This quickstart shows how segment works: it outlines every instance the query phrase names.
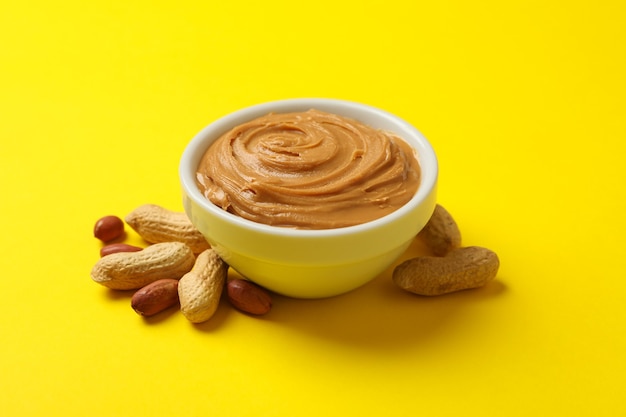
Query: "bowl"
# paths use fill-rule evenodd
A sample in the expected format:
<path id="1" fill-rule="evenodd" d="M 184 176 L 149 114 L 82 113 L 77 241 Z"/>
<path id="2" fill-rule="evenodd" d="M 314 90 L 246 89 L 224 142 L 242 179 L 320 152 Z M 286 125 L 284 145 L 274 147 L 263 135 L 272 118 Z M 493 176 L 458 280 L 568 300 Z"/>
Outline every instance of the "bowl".
<path id="1" fill-rule="evenodd" d="M 398 117 L 380 109 L 359 103 L 341 100 L 318 98 L 303 98 L 268 102 L 241 109 L 216 120 L 200 131 L 187 145 L 180 160 L 179 173 L 182 188 L 184 210 L 193 224 L 205 237 L 220 257 L 242 276 L 273 292 L 296 298 L 321 298 L 339 295 L 360 287 L 378 276 L 389 267 L 404 253 L 417 234 L 428 221 L 435 207 L 438 166 L 436 155 L 430 143 L 415 127 Z M 235 126 L 272 112 L 280 113 L 306 111 L 312 108 L 358 120 L 372 127 L 392 132 L 404 139 L 415 150 L 421 169 L 420 186 L 411 200 L 397 210 L 381 218 L 362 224 L 334 229 L 308 230 L 287 228 L 256 223 L 225 211 L 210 202 L 201 192 L 196 184 L 196 170 L 203 155 L 210 145 L 223 134 Z"/>

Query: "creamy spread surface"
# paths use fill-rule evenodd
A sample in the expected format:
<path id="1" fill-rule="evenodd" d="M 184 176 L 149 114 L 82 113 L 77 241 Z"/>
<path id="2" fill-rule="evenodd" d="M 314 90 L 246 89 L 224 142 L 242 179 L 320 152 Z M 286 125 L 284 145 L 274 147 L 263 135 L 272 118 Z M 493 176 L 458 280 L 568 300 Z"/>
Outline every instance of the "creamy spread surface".
<path id="1" fill-rule="evenodd" d="M 384 216 L 398 209 L 412 198 L 419 186 L 420 178 L 420 167 L 413 150 L 404 140 L 390 133 L 375 129 L 351 119 L 313 109 L 305 112 L 272 113 L 240 125 L 227 132 L 208 148 L 197 169 L 197 183 L 202 193 L 214 204 L 236 215 L 263 224 L 304 229 L 329 229 L 361 224 Z"/>

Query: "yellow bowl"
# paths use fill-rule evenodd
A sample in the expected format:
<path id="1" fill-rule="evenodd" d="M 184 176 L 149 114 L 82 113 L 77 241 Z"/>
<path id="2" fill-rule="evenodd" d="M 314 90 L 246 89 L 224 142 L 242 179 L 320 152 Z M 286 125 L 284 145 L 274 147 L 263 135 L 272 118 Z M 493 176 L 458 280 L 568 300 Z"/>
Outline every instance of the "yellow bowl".
<path id="1" fill-rule="evenodd" d="M 181 158 L 179 172 L 183 193 L 184 208 L 191 221 L 207 239 L 214 249 L 229 265 L 243 276 L 274 292 L 297 298 L 320 298 L 338 295 L 355 289 L 370 281 L 391 265 L 402 254 L 429 219 L 435 207 L 438 164 L 433 148 L 421 133 L 407 122 L 385 111 L 359 103 L 331 99 L 305 98 L 278 101 L 260 104 L 237 111 L 215 121 L 202 130 L 190 141 Z M 421 168 L 421 181 L 418 191 L 408 203 L 389 215 L 367 223 L 343 228 L 319 230 L 300 230 L 259 224 L 229 213 L 214 205 L 202 195 L 195 182 L 196 170 L 203 155 L 209 146 L 225 132 L 238 125 L 271 112 L 279 113 L 305 111 L 311 108 L 355 119 L 375 128 L 393 132 L 402 138 L 414 148 Z"/>

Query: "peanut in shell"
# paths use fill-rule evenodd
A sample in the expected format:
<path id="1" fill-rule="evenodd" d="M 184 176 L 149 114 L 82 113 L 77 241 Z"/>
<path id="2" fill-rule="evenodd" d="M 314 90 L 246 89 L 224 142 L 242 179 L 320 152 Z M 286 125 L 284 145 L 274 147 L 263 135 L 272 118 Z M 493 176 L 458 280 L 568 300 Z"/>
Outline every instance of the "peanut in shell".
<path id="1" fill-rule="evenodd" d="M 431 217 L 425 226 L 418 234 L 418 236 L 436 256 L 444 256 L 451 251 L 461 247 L 461 232 L 456 222 L 449 212 L 442 206 L 437 204 Z"/>
<path id="2" fill-rule="evenodd" d="M 182 314 L 192 323 L 201 323 L 210 319 L 217 310 L 227 276 L 228 266 L 217 254 L 213 249 L 208 249 L 198 255 L 193 268 L 180 279 L 178 287 L 179 300 Z"/>
<path id="3" fill-rule="evenodd" d="M 499 259 L 496 253 L 486 248 L 475 246 L 471 246 L 453 250 L 444 257 L 424 256 L 410 259 L 400 264 L 394 269 L 392 277 L 393 282 L 404 290 L 420 295 L 429 296 L 435 296 L 468 289 L 482 287 L 495 278 L 499 268 Z"/>
<path id="4" fill-rule="evenodd" d="M 92 269 L 91 276 L 92 280 L 110 289 L 125 290 L 138 289 L 155 281 L 166 278 L 179 279 L 193 267 L 195 260 L 194 254 L 188 246 L 179 242 L 166 242 L 152 245 L 138 252 L 122 252 L 110 254 L 99 259 Z"/>

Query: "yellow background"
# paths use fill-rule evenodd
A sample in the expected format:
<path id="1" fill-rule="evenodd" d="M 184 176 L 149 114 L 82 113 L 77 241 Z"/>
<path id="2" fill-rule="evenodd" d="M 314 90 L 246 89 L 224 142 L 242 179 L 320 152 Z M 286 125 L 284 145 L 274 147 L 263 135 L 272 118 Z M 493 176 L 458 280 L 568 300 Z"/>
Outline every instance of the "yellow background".
<path id="1" fill-rule="evenodd" d="M 2 199 L 0 222 L 0 332 L 0 416 L 331 416 L 364 415 L 614 416 L 626 414 L 624 395 L 626 364 L 624 233 L 626 50 L 625 10 L 622 1 L 405 2 L 395 1 L 219 1 L 131 2 L 117 1 L 4 2 L 0 9 L 0 180 Z M 99 242 L 91 236 L 95 220 L 106 213 L 122 216 L 144 202 L 182 210 L 177 173 L 179 157 L 189 139 L 211 120 L 248 105 L 291 97 L 328 97 L 358 101 L 394 112 L 416 126 L 430 139 L 441 161 L 439 200 L 460 223 L 466 245 L 483 245 L 498 252 L 502 264 L 497 280 L 483 289 L 434 298 L 411 296 L 390 283 L 391 269 L 366 286 L 338 298 L 304 301 L 275 296 L 273 312 L 262 318 L 247 317 L 223 302 L 212 321 L 195 327 L 174 309 L 146 321 L 129 307 L 130 294 L 110 292 L 91 281 L 89 271 L 98 258 Z M 404 258 L 425 252 L 417 242 Z M 139 244 L 139 237 L 129 232 L 127 242 Z"/>

